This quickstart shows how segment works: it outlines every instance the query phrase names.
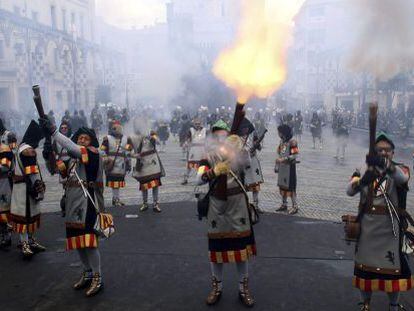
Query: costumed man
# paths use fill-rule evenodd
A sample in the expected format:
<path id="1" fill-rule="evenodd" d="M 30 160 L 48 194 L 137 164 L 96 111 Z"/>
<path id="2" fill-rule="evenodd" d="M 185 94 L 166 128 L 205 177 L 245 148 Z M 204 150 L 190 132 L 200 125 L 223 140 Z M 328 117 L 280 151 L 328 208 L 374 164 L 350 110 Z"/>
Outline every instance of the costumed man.
<path id="1" fill-rule="evenodd" d="M 21 250 L 24 258 L 30 258 L 37 252 L 45 251 L 47 249 L 38 243 L 34 237 L 34 233 L 40 228 L 40 219 L 41 213 L 40 208 L 40 204 L 44 197 L 45 190 L 45 186 L 38 166 L 36 149 L 38 148 L 39 143 L 44 137 L 43 131 L 36 122 L 32 120 L 26 131 L 15 155 L 16 160 L 13 179 L 13 188 L 11 202 L 10 220 L 14 232 L 20 235 Z"/>
<path id="2" fill-rule="evenodd" d="M 191 127 L 191 123 L 189 119 L 187 114 L 183 114 L 181 118 L 180 128 L 179 133 L 179 140 L 180 146 L 182 149 L 183 160 L 187 160 L 190 136 L 189 133 Z"/>
<path id="3" fill-rule="evenodd" d="M 335 142 L 337 143 L 335 159 L 343 161 L 345 160 L 345 152 L 349 135 L 349 129 L 342 115 L 338 115 L 336 119 L 336 126 L 334 130 L 335 131 L 334 133 L 336 137 L 337 141 Z"/>
<path id="4" fill-rule="evenodd" d="M 61 123 L 66 122 L 70 124 L 71 124 L 72 120 L 72 118 L 70 114 L 70 111 L 69 110 L 65 110 L 64 115 L 61 120 Z"/>
<path id="5" fill-rule="evenodd" d="M 303 133 L 303 118 L 300 110 L 298 110 L 295 115 L 294 118 L 294 134 L 299 143 L 301 141 L 301 137 Z"/>
<path id="6" fill-rule="evenodd" d="M 319 117 L 317 112 L 314 112 L 312 116 L 312 118 L 310 122 L 310 130 L 312 135 L 313 141 L 313 149 L 317 148 L 316 147 L 316 140 L 319 140 L 320 146 L 321 151 L 323 147 L 322 134 L 322 122 L 320 118 Z"/>
<path id="7" fill-rule="evenodd" d="M 282 205 L 275 211 L 288 211 L 288 213 L 292 215 L 297 213 L 298 209 L 296 189 L 297 184 L 296 165 L 299 152 L 297 141 L 293 137 L 292 128 L 285 124 L 283 124 L 278 127 L 278 133 L 281 140 L 277 150 L 277 155 L 275 167 L 275 171 L 278 175 L 278 185 L 282 199 Z M 288 197 L 290 197 L 292 202 L 292 208 L 288 210 Z"/>
<path id="8" fill-rule="evenodd" d="M 259 198 L 260 186 L 264 181 L 263 175 L 261 167 L 260 162 L 257 156 L 257 152 L 261 150 L 261 141 L 263 140 L 264 136 L 260 138 L 258 136 L 254 126 L 247 118 L 244 118 L 241 123 L 239 127 L 238 135 L 242 138 L 244 145 L 243 155 L 246 157 L 245 162 L 244 182 L 247 191 L 252 192 L 253 199 L 253 203 L 258 211 L 262 213 L 263 212 L 259 207 Z M 265 135 L 266 129 L 265 129 L 262 135 Z"/>
<path id="9" fill-rule="evenodd" d="M 12 132 L 7 130 L 4 125 L 2 119 L 0 119 L 0 137 L 1 141 L 0 148 L 0 248 L 2 248 L 11 246 L 11 227 L 9 224 L 12 189 L 13 182 L 12 181 L 12 177 L 15 163 L 14 162 L 14 154 L 13 152 L 16 147 L 16 141 L 17 143 L 16 135 Z"/>
<path id="10" fill-rule="evenodd" d="M 242 150 L 244 144 L 238 135 L 227 136 L 229 132 L 224 122 L 213 126 L 212 131 L 216 146 L 210 147 L 206 159 L 201 161 L 197 176 L 199 184 L 209 183 L 210 191 L 207 216 L 208 226 L 208 244 L 212 278 L 212 289 L 206 300 L 207 305 L 215 305 L 220 300 L 223 290 L 223 263 L 236 263 L 239 276 L 239 299 L 246 306 L 250 307 L 254 306 L 254 300 L 250 292 L 248 284 L 248 260 L 257 253 L 253 229 L 249 215 L 248 199 L 242 184 L 242 176 L 245 164 L 238 155 Z"/>
<path id="11" fill-rule="evenodd" d="M 52 146 L 52 150 L 54 153 L 56 160 L 56 168 L 50 167 L 50 162 L 46 161 L 47 167 L 49 171 L 52 175 L 59 171 L 59 182 L 64 189 L 67 178 L 66 171 L 67 171 L 70 159 L 71 159 L 68 153 L 67 149 L 60 145 L 55 141 L 53 141 Z M 63 135 L 70 138 L 72 136 L 72 132 L 71 127 L 69 123 L 63 120 L 59 128 L 59 132 Z M 64 206 L 63 201 L 65 200 L 64 193 L 61 202 L 61 208 L 62 216 L 66 215 L 65 214 Z M 47 161 L 48 157 L 48 152 L 47 150 L 43 152 L 43 156 Z"/>
<path id="12" fill-rule="evenodd" d="M 95 131 L 97 135 L 98 137 L 99 135 L 99 131 L 100 131 L 103 124 L 103 121 L 101 113 L 100 113 L 98 104 L 96 104 L 94 108 L 92 110 L 90 116 L 91 123 L 92 127 Z"/>
<path id="13" fill-rule="evenodd" d="M 360 290 L 362 300 L 361 304 L 361 310 L 366 311 L 370 310 L 371 295 L 375 291 L 382 291 L 388 294 L 390 311 L 405 310 L 399 303 L 399 296 L 401 292 L 410 290 L 414 284 L 414 279 L 411 274 L 407 254 L 403 252 L 404 238 L 404 233 L 407 224 L 406 199 L 410 174 L 408 167 L 393 161 L 395 145 L 385 133 L 381 133 L 376 137 L 375 155 L 366 157 L 367 170 L 361 178 L 358 171 L 354 173 L 347 189 L 347 195 L 352 196 L 360 194 L 359 214 L 361 228 L 355 251 L 355 264 L 353 285 Z M 368 198 L 370 185 L 373 185 L 372 204 Z"/>
<path id="14" fill-rule="evenodd" d="M 99 213 L 104 211 L 103 184 L 103 159 L 99 152 L 99 143 L 94 130 L 84 127 L 79 128 L 71 139 L 56 130 L 56 127 L 46 118 L 39 120 L 43 129 L 49 133 L 52 137 L 53 141 L 66 150 L 70 158 L 65 170 L 59 170 L 59 173 L 66 177 L 64 201 L 66 212 L 65 224 L 66 228 L 66 250 L 77 250 L 78 254 L 83 266 L 83 271 L 80 280 L 73 285 L 74 290 L 86 289 L 86 296 L 89 297 L 96 295 L 103 288 L 98 237 L 95 232 L 94 227 Z"/>
<path id="15" fill-rule="evenodd" d="M 130 159 L 128 158 L 131 148 L 127 141 L 127 137 L 123 135 L 123 129 L 121 125 L 118 121 L 113 121 L 108 135 L 104 137 L 101 147 L 105 154 L 105 166 L 106 186 L 112 188 L 112 206 L 117 207 L 126 205 L 120 200 L 120 189 L 125 187 L 125 179 L 126 173 L 130 171 L 131 169 Z"/>
<path id="16" fill-rule="evenodd" d="M 205 146 L 207 134 L 206 128 L 202 126 L 202 123 L 200 119 L 195 119 L 193 122 L 193 127 L 191 127 L 188 134 L 190 145 L 188 152 L 187 161 L 186 173 L 184 175 L 184 179 L 182 185 L 188 184 L 188 180 L 190 176 L 192 170 L 197 170 L 199 166 L 200 161 L 205 155 Z"/>
<path id="17" fill-rule="evenodd" d="M 160 152 L 165 152 L 166 142 L 168 141 L 170 133 L 169 134 L 169 130 L 167 122 L 163 121 L 161 121 L 158 125 L 156 131 L 157 131 L 160 142 Z"/>
<path id="18" fill-rule="evenodd" d="M 160 158 L 157 152 L 156 147 L 157 138 L 155 132 L 151 130 L 150 135 L 142 135 L 139 130 L 139 127 L 134 122 L 134 127 L 135 135 L 131 136 L 128 141 L 132 148 L 132 157 L 137 159 L 134 166 L 132 175 L 140 184 L 139 190 L 142 191 L 143 203 L 139 211 L 143 212 L 147 210 L 149 206 L 148 203 L 148 191 L 152 188 L 153 202 L 153 211 L 158 213 L 162 212 L 159 203 L 159 188 L 161 185 L 161 178 L 165 176 L 165 172 Z"/>

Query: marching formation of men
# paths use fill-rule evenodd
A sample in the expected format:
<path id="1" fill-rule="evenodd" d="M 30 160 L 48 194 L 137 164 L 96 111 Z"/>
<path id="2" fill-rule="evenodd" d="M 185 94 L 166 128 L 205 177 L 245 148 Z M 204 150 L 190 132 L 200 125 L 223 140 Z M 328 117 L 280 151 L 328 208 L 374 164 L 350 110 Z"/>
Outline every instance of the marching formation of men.
<path id="1" fill-rule="evenodd" d="M 145 213 L 151 205 L 154 213 L 161 213 L 159 191 L 166 173 L 158 151 L 159 145 L 163 152 L 170 135 L 177 137 L 185 159 L 183 185 L 208 185 L 209 190 L 204 199 L 198 201 L 199 217 L 207 219 L 208 254 L 211 268 L 211 290 L 206 300 L 207 305 L 216 305 L 223 294 L 223 264 L 234 263 L 237 267 L 239 286 L 239 299 L 244 306 L 252 307 L 255 303 L 249 284 L 248 260 L 257 254 L 254 226 L 263 210 L 259 204 L 261 185 L 265 183 L 260 158 L 269 121 L 260 110 L 250 119 L 244 115 L 234 129 L 236 113 L 232 125 L 229 110 L 222 107 L 214 115 L 201 108 L 195 115 L 174 112 L 170 123 L 162 119 L 143 131 L 140 118 L 133 119 L 133 133 L 126 134 L 123 127 L 129 120 L 129 114 L 125 111 L 118 117 L 114 111 L 108 114 L 107 135 L 103 135 L 100 144 L 98 133 L 105 126 L 97 106 L 90 115 L 93 128 L 89 128 L 83 111 L 72 116 L 66 112 L 57 128 L 53 111 L 36 122 L 32 120 L 19 144 L 14 133 L 7 130 L 0 118 L 0 248 L 10 247 L 12 233 L 18 234 L 20 250 L 25 260 L 47 249 L 37 241 L 35 236 L 41 225 L 41 205 L 46 189 L 44 178 L 45 172 L 41 172 L 38 159 L 40 141 L 44 139 L 42 154 L 48 171 L 53 175 L 57 174 L 63 191 L 60 203 L 66 231 L 66 250 L 76 250 L 82 265 L 81 277 L 72 287 L 77 290 L 84 289 L 87 298 L 98 294 L 104 287 L 101 265 L 99 240 L 113 235 L 113 218 L 105 210 L 103 193 L 105 187 L 112 189 L 112 206 L 118 208 L 126 205 L 121 200 L 121 191 L 125 186 L 126 176 L 130 173 L 138 183 L 137 188 L 142 194 L 142 204 L 138 210 Z M 409 168 L 393 161 L 395 145 L 386 133 L 379 133 L 375 142 L 375 154 L 369 154 L 366 159 L 367 169 L 362 175 L 358 170 L 352 176 L 346 192 L 350 197 L 360 193 L 358 221 L 360 228 L 355 251 L 355 265 L 353 285 L 361 291 L 361 311 L 369 311 L 373 291 L 383 291 L 388 294 L 390 310 L 404 310 L 399 301 L 399 293 L 411 289 L 413 282 L 406 252 L 407 223 L 413 221 L 406 211 L 406 197 L 408 190 Z M 275 211 L 298 214 L 297 187 L 297 166 L 299 162 L 299 149 L 304 127 L 308 127 L 312 136 L 314 149 L 323 147 L 322 129 L 325 124 L 322 116 L 315 111 L 307 121 L 299 110 L 294 113 L 281 116 L 277 131 L 280 140 L 276 149 L 275 170 L 282 203 Z M 349 114 L 338 109 L 333 115 L 332 128 L 337 141 L 335 158 L 343 163 L 352 122 Z M 149 191 L 152 191 L 152 205 L 149 204 Z M 195 183 L 189 183 L 193 175 Z"/>

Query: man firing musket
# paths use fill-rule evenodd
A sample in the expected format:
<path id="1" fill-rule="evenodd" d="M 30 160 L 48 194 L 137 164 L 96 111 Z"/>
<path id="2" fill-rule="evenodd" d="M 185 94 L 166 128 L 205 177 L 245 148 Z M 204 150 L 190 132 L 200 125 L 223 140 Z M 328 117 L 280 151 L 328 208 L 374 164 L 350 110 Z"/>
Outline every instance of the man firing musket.
<path id="1" fill-rule="evenodd" d="M 102 223 L 111 224 L 110 217 L 102 213 L 104 209 L 103 184 L 103 155 L 98 151 L 99 143 L 95 131 L 86 127 L 80 127 L 71 138 L 60 132 L 48 118 L 40 113 L 39 123 L 44 133 L 49 136 L 60 146 L 66 150 L 69 160 L 57 170 L 60 175 L 65 177 L 64 194 L 62 201 L 65 211 L 66 251 L 76 250 L 82 263 L 83 270 L 79 280 L 73 284 L 73 289 L 78 290 L 86 289 L 86 296 L 90 297 L 99 293 L 103 288 L 99 246 L 98 240 L 100 236 L 97 227 L 102 228 Z M 54 151 L 45 149 L 44 154 L 45 159 L 55 160 Z M 54 166 L 49 163 L 49 168 Z"/>
<path id="2" fill-rule="evenodd" d="M 231 131 L 226 123 L 220 120 L 212 126 L 212 135 L 217 147 L 207 153 L 206 158 L 201 160 L 197 175 L 199 184 L 209 183 L 208 204 L 208 212 L 203 216 L 207 217 L 209 254 L 212 278 L 212 289 L 206 300 L 207 305 L 216 305 L 222 295 L 223 263 L 236 263 L 239 277 L 239 300 L 246 306 L 250 307 L 254 306 L 254 300 L 250 292 L 248 284 L 248 260 L 256 254 L 256 246 L 250 214 L 247 193 L 241 181 L 246 166 L 240 157 L 243 150 L 243 141 L 238 134 L 244 118 L 243 104 L 238 104 L 236 110 Z"/>
<path id="3" fill-rule="evenodd" d="M 347 189 L 347 195 L 352 196 L 360 193 L 359 214 L 351 222 L 348 214 L 342 218 L 347 220 L 346 227 L 347 239 L 356 241 L 353 285 L 360 290 L 362 301 L 360 305 L 362 311 L 370 311 L 372 292 L 377 291 L 386 291 L 389 299 L 389 310 L 404 310 L 399 303 L 400 292 L 410 290 L 413 285 L 407 255 L 403 250 L 405 231 L 408 218 L 405 205 L 409 178 L 409 167 L 393 161 L 395 145 L 388 135 L 381 133 L 376 135 L 377 105 L 373 103 L 370 108 L 370 144 L 369 153 L 366 157 L 367 168 L 363 176 L 357 171 L 353 174 Z"/>

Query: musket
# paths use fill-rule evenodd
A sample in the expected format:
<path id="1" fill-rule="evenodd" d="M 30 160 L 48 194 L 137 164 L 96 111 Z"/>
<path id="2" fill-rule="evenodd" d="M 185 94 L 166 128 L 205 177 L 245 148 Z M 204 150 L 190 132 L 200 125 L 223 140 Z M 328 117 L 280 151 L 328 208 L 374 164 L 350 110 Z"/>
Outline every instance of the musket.
<path id="1" fill-rule="evenodd" d="M 267 132 L 268 132 L 268 128 L 267 130 L 266 128 L 262 135 L 258 138 L 250 149 L 251 154 L 252 153 L 259 149 L 261 144 L 264 139 Z"/>
<path id="2" fill-rule="evenodd" d="M 45 118 L 46 116 L 44 110 L 40 93 L 40 89 L 39 85 L 34 85 L 32 88 L 34 94 L 33 99 L 40 118 Z M 48 159 L 52 170 L 52 172 L 54 172 L 56 168 L 56 160 L 55 156 L 53 152 L 52 151 L 49 155 Z M 52 140 L 51 135 L 47 133 L 45 133 L 45 142 L 48 142 L 51 146 Z"/>
<path id="3" fill-rule="evenodd" d="M 375 149 L 376 133 L 377 120 L 378 108 L 378 104 L 375 102 L 370 104 L 369 109 L 369 151 L 368 155 L 373 157 L 376 153 Z M 368 187 L 367 202 L 367 208 L 373 207 L 372 206 L 373 202 L 374 190 L 374 184 L 370 183 Z M 367 170 L 375 170 L 375 168 L 371 166 L 367 168 L 369 169 Z"/>
<path id="4" fill-rule="evenodd" d="M 245 116 L 245 111 L 243 110 L 245 105 L 241 103 L 237 102 L 236 107 L 234 114 L 231 130 L 231 134 L 237 134 L 240 126 Z"/>
<path id="5" fill-rule="evenodd" d="M 40 93 L 40 89 L 39 85 L 34 85 L 32 88 L 34 95 L 33 99 L 38 112 L 40 118 L 44 118 L 46 116 L 44 110 Z"/>

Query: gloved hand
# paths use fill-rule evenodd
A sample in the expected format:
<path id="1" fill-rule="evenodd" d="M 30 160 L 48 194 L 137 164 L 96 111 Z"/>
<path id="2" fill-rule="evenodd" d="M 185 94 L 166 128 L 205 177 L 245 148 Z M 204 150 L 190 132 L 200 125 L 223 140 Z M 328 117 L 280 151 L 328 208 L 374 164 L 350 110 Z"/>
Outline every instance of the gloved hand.
<path id="1" fill-rule="evenodd" d="M 66 195 L 64 195 L 61 199 L 60 201 L 61 215 L 63 217 L 67 216 L 66 215 Z"/>
<path id="2" fill-rule="evenodd" d="M 215 175 L 217 176 L 224 175 L 228 174 L 230 170 L 229 164 L 226 160 L 226 162 L 220 162 L 216 164 L 213 170 Z"/>
<path id="3" fill-rule="evenodd" d="M 381 168 L 385 168 L 387 163 L 385 158 L 377 155 L 372 156 L 368 155 L 366 157 L 366 164 L 369 166 L 376 166 Z"/>
<path id="4" fill-rule="evenodd" d="M 352 178 L 357 177 L 361 177 L 361 173 L 359 169 L 356 169 L 352 176 L 350 177 Z"/>
<path id="5" fill-rule="evenodd" d="M 56 131 L 56 127 L 50 119 L 46 116 L 42 118 L 40 118 L 38 119 L 40 127 L 42 128 L 45 133 L 51 135 Z"/>
<path id="6" fill-rule="evenodd" d="M 51 140 L 45 140 L 43 149 L 42 153 L 43 157 L 45 160 L 49 159 L 50 154 L 53 153 L 52 145 L 50 141 Z"/>
<path id="7" fill-rule="evenodd" d="M 377 177 L 377 174 L 372 170 L 367 170 L 363 176 L 360 180 L 360 184 L 363 185 L 368 185 L 372 183 Z"/>
<path id="8" fill-rule="evenodd" d="M 36 180 L 34 184 L 34 190 L 38 193 L 44 193 L 46 189 L 45 183 L 44 182 L 40 180 Z"/>

